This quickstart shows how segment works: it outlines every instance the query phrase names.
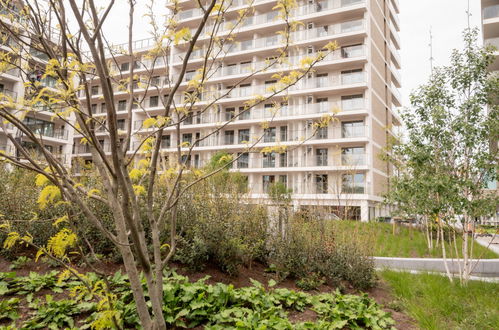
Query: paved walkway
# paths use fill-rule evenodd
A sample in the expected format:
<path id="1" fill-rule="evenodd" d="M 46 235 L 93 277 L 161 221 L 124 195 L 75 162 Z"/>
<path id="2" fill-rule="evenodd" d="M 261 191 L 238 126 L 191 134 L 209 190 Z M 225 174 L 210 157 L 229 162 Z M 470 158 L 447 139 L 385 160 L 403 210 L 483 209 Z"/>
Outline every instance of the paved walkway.
<path id="1" fill-rule="evenodd" d="M 446 271 L 444 261 L 442 258 L 405 258 L 383 257 L 374 257 L 375 267 L 381 269 L 385 268 L 398 270 L 428 272 L 436 272 L 445 273 Z M 475 259 L 471 260 L 473 269 L 472 275 L 482 277 L 499 277 L 499 259 Z M 450 272 L 454 274 L 459 274 L 459 266 L 462 265 L 463 261 L 458 259 L 448 259 L 447 262 Z"/>
<path id="2" fill-rule="evenodd" d="M 477 237 L 476 240 L 479 244 L 485 247 L 487 247 L 491 250 L 498 254 L 499 254 L 499 235 L 494 235 L 496 236 L 489 236 Z"/>

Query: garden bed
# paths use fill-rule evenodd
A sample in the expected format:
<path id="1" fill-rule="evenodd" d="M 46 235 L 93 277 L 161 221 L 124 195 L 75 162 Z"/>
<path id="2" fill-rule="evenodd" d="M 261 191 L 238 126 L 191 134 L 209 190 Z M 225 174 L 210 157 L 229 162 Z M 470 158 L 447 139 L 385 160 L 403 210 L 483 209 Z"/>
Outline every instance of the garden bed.
<path id="1" fill-rule="evenodd" d="M 377 325 L 383 328 L 390 328 L 393 319 L 398 329 L 411 329 L 411 318 L 388 307 L 376 304 L 389 305 L 392 299 L 388 290 L 383 286 L 370 290 L 366 295 L 352 288 L 346 283 L 340 288 L 325 284 L 310 292 L 305 292 L 297 287 L 294 281 L 287 279 L 277 283 L 274 279 L 276 274 L 267 273 L 263 265 L 257 264 L 250 268 L 240 269 L 240 276 L 230 276 L 209 265 L 203 272 L 191 272 L 176 264 L 176 274 L 169 276 L 166 281 L 170 292 L 176 292 L 173 296 L 165 300 L 165 306 L 175 306 L 186 309 L 186 315 L 174 320 L 181 309 L 173 311 L 169 314 L 170 324 L 178 327 L 193 326 L 201 328 L 208 324 L 213 328 L 225 328 L 233 326 L 240 320 L 241 324 L 267 324 L 271 327 L 320 329 L 329 327 L 338 328 L 359 326 L 369 328 Z M 56 321 L 57 327 L 70 326 L 73 322 L 76 327 L 84 327 L 94 320 L 97 312 L 95 299 L 77 301 L 69 292 L 78 282 L 74 278 L 58 283 L 57 276 L 60 270 L 41 263 L 28 262 L 20 268 L 13 271 L 9 269 L 11 263 L 0 258 L 0 281 L 4 287 L 0 300 L 4 302 L 1 326 L 35 328 L 35 323 L 48 325 Z M 119 264 L 105 264 L 108 273 L 113 275 L 110 280 L 124 302 L 131 298 L 126 292 L 126 279 L 121 273 Z M 207 296 L 208 301 L 200 300 L 194 304 L 210 304 L 214 310 L 208 309 L 205 318 L 189 309 L 194 300 L 186 299 L 187 292 L 193 291 Z M 216 307 L 210 294 L 218 290 L 224 291 L 231 303 Z M 135 318 L 130 309 L 123 308 L 121 316 L 129 327 L 134 327 Z M 83 273 L 89 270 L 84 267 L 77 270 Z M 8 301 L 12 302 L 12 311 L 7 307 Z M 9 320 L 9 310 L 14 321 Z M 266 305 L 265 312 L 260 308 Z M 182 276 L 189 276 L 189 281 Z"/>

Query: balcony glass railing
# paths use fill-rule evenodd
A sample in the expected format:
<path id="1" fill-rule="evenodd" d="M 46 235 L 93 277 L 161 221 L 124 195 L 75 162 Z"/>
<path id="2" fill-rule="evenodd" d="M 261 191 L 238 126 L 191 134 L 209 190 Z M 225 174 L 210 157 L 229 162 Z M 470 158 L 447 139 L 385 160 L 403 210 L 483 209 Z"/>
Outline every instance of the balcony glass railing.
<path id="1" fill-rule="evenodd" d="M 295 43 L 302 41 L 306 41 L 327 36 L 334 36 L 343 33 L 343 26 L 346 24 L 356 23 L 353 28 L 350 28 L 349 32 L 360 31 L 365 28 L 365 21 L 362 19 L 358 20 L 309 29 L 302 30 L 290 33 L 290 40 Z M 283 45 L 286 40 L 281 36 L 276 35 L 267 37 L 247 40 L 231 44 L 227 43 L 223 45 L 223 52 L 230 54 L 244 51 L 260 49 Z M 364 45 L 358 45 L 343 48 L 342 58 L 346 58 L 362 56 L 364 55 Z M 190 60 L 203 59 L 206 55 L 206 50 L 201 48 L 191 53 Z M 176 55 L 175 60 L 176 64 L 180 64 L 186 53 L 182 52 Z M 211 54 L 217 54 L 220 49 L 214 49 Z"/>
<path id="2" fill-rule="evenodd" d="M 363 126 L 357 126 L 351 127 L 345 128 L 347 127 L 342 128 L 342 137 L 344 138 L 348 138 L 365 137 L 366 129 L 366 127 L 362 125 Z"/>
<path id="3" fill-rule="evenodd" d="M 361 166 L 366 164 L 366 155 L 364 154 L 342 154 L 341 157 L 341 165 L 344 166 Z"/>
<path id="4" fill-rule="evenodd" d="M 499 49 L 499 38 L 490 38 L 485 40 L 485 44 L 493 46 Z"/>
<path id="5" fill-rule="evenodd" d="M 10 98 L 14 100 L 14 102 L 17 98 L 17 93 L 13 91 L 6 89 L 0 89 L 0 91 L 1 99 L 5 99 L 6 100 Z"/>
<path id="6" fill-rule="evenodd" d="M 494 6 L 485 7 L 483 10 L 483 18 L 486 19 L 496 18 L 499 17 L 499 5 L 492 5 Z"/>
<path id="7" fill-rule="evenodd" d="M 299 16 L 312 14 L 326 11 L 360 4 L 365 2 L 362 0 L 326 0 L 324 1 L 318 1 L 311 4 L 307 4 L 296 8 L 291 11 L 291 16 Z M 199 8 L 194 8 L 188 10 L 180 11 L 177 15 L 180 20 L 184 20 L 200 16 L 204 14 L 203 10 Z M 247 5 L 247 2 L 241 0 L 237 1 L 233 1 L 231 7 L 235 9 L 235 8 L 243 5 Z M 255 2 L 257 3 L 265 0 L 256 0 Z"/>

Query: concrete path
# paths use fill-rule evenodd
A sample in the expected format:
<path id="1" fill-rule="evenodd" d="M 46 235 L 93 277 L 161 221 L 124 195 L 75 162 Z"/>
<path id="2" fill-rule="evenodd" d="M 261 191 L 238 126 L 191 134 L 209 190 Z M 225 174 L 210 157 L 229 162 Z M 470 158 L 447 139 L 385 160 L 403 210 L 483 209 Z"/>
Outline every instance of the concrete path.
<path id="1" fill-rule="evenodd" d="M 485 247 L 487 247 L 491 250 L 498 254 L 499 254 L 499 235 L 495 235 L 493 236 L 489 236 L 485 237 L 485 236 L 475 238 L 476 242 Z"/>
<path id="2" fill-rule="evenodd" d="M 411 271 L 430 272 L 435 272 L 446 273 L 445 266 L 443 259 L 439 258 L 406 258 L 384 257 L 374 257 L 375 266 L 380 269 L 387 268 L 389 269 Z M 483 277 L 499 277 L 499 259 L 482 259 L 480 260 L 472 259 L 473 271 L 471 275 Z M 459 272 L 459 264 L 462 264 L 462 260 L 454 259 L 448 259 L 447 261 L 450 272 L 457 275 Z"/>

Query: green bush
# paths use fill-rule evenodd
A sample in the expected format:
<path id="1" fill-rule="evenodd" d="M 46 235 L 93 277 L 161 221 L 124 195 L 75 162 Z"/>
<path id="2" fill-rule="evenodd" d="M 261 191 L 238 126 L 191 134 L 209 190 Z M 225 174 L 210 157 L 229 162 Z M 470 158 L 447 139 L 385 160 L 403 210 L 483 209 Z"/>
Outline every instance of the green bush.
<path id="1" fill-rule="evenodd" d="M 373 261 L 367 255 L 365 247 L 351 236 L 347 239 L 338 235 L 334 229 L 334 222 L 323 220 L 307 220 L 300 217 L 291 218 L 284 237 L 274 237 L 270 242 L 269 247 L 270 251 L 267 263 L 275 265 L 277 271 L 282 277 L 289 276 L 304 280 L 310 272 L 324 277 L 332 283 L 337 285 L 342 281 L 347 281 L 357 289 L 367 289 L 375 285 L 376 277 Z"/>

